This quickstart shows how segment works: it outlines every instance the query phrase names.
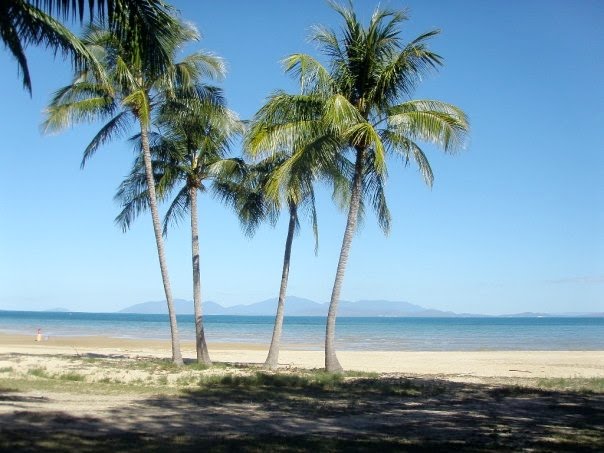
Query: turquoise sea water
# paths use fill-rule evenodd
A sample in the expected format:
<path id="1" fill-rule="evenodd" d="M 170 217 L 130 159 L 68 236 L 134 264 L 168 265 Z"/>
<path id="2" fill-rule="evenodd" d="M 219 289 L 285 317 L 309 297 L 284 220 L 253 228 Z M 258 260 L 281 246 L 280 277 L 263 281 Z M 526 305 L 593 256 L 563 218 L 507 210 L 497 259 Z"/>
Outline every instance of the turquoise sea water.
<path id="1" fill-rule="evenodd" d="M 339 349 L 358 350 L 414 350 L 421 351 L 488 350 L 604 350 L 604 318 L 549 318 L 500 318 L 494 317 L 478 318 L 337 318 L 337 344 Z M 106 313 L 60 313 L 0 311 L 0 332 L 25 334 L 34 336 L 39 327 L 46 336 L 61 336 L 102 335 L 121 338 L 166 339 L 170 334 L 167 315 L 120 314 Z M 263 316 L 210 316 L 204 316 L 208 342 L 236 342 L 269 344 L 272 335 L 273 317 Z M 321 349 L 324 341 L 325 317 L 291 317 L 285 319 L 283 342 L 288 348 L 305 349 Z M 194 323 L 192 315 L 178 316 L 181 339 L 194 339 Z"/>

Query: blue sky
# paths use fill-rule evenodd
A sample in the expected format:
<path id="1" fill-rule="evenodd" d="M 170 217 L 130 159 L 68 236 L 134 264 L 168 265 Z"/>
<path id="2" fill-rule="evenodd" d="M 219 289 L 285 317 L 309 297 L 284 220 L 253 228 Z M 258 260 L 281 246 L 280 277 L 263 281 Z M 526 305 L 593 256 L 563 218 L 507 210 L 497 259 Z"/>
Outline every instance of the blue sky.
<path id="1" fill-rule="evenodd" d="M 381 2 L 386 6 L 409 9 L 411 18 L 402 31 L 406 40 L 435 27 L 443 30 L 431 47 L 445 58 L 445 67 L 424 81 L 414 97 L 440 99 L 461 106 L 470 116 L 472 130 L 468 148 L 452 157 L 426 146 L 436 179 L 432 191 L 424 185 L 416 168 L 391 161 L 387 192 L 394 221 L 390 237 L 384 237 L 370 214 L 355 238 L 342 293 L 343 300 L 374 299 L 404 300 L 430 308 L 477 313 L 604 311 L 604 291 L 604 79 L 604 3 L 597 1 L 545 1 L 524 2 L 438 1 Z M 54 90 L 68 82 L 71 72 L 69 64 L 42 49 L 30 48 L 28 54 L 33 76 L 34 97 L 22 89 L 14 61 L 5 50 L 0 51 L 0 119 L 2 166 L 0 190 L 0 309 L 42 309 L 60 306 L 82 311 L 113 311 L 132 304 L 164 298 L 149 217 L 143 215 L 126 235 L 112 224 L 119 207 L 111 200 L 116 188 L 129 169 L 133 155 L 128 143 L 116 142 L 102 149 L 82 172 L 79 168 L 81 153 L 99 125 L 78 126 L 59 135 L 43 136 L 40 131 L 44 108 Z M 250 118 L 274 89 L 295 90 L 295 85 L 281 70 L 279 60 L 293 52 L 317 53 L 306 37 L 313 23 L 339 27 L 338 17 L 324 1 L 173 2 L 201 31 L 205 39 L 187 50 L 203 48 L 226 58 L 230 72 L 223 85 L 231 107 L 244 118 Z M 253 302 L 277 295 L 286 230 L 284 216 L 275 229 L 265 225 L 252 240 L 243 236 L 234 215 L 209 197 L 201 197 L 200 211 L 203 298 L 227 305 Z M 311 231 L 305 224 L 294 243 L 289 293 L 323 302 L 329 299 L 346 216 L 332 205 L 327 191 L 319 191 L 320 250 L 315 258 Z M 166 244 L 174 296 L 191 300 L 189 231 L 186 223 L 172 230 Z M 358 14 L 366 19 L 378 2 L 355 1 Z"/>

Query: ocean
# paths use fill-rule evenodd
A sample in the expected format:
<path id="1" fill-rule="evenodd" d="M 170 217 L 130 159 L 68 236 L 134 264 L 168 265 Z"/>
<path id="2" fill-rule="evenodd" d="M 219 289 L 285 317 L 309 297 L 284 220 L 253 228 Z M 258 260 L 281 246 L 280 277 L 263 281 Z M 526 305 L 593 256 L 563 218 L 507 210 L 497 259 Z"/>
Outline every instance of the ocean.
<path id="1" fill-rule="evenodd" d="M 343 317 L 337 319 L 337 348 L 342 350 L 465 351 L 500 350 L 604 350 L 604 318 L 574 317 L 507 318 L 499 317 L 453 318 L 431 318 Z M 0 332 L 21 334 L 34 336 L 39 327 L 46 336 L 70 336 L 101 335 L 119 338 L 168 339 L 170 335 L 167 315 L 151 314 L 35 312 L 15 311 L 0 311 Z M 209 315 L 204 317 L 208 342 L 232 342 L 268 344 L 271 339 L 274 318 L 267 316 L 229 316 Z M 322 349 L 325 332 L 325 317 L 285 317 L 282 342 L 285 348 L 316 350 Z M 192 315 L 180 315 L 178 321 L 181 340 L 194 340 L 194 320 Z"/>

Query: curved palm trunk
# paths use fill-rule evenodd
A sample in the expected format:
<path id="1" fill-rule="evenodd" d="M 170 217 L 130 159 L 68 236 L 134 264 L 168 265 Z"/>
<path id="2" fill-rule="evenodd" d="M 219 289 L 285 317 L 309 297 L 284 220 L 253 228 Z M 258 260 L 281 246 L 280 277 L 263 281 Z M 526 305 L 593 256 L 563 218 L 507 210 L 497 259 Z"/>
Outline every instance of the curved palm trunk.
<path id="1" fill-rule="evenodd" d="M 297 207 L 291 203 L 289 204 L 290 216 L 285 248 L 282 274 L 275 323 L 269 353 L 264 365 L 266 368 L 273 369 L 277 368 L 284 315 L 285 302 L 289 271 L 291 251 L 297 216 Z"/>
<path id="2" fill-rule="evenodd" d="M 176 316 L 174 308 L 171 287 L 167 267 L 160 221 L 158 211 L 151 157 L 149 146 L 148 133 L 146 127 L 141 124 L 141 140 L 149 197 L 149 204 L 151 212 L 160 267 L 168 309 L 171 330 L 172 358 L 173 362 L 177 365 L 183 365 L 183 361 L 181 353 Z"/>
<path id="3" fill-rule="evenodd" d="M 364 153 L 364 149 L 358 148 L 356 154 L 355 171 L 353 180 L 349 211 L 340 254 L 333 288 L 331 298 L 327 319 L 325 345 L 325 369 L 329 372 L 341 372 L 343 369 L 338 360 L 335 349 L 335 332 L 337 311 L 339 302 L 340 294 L 352 239 L 356 229 L 359 208 L 362 191 L 362 177 Z"/>
<path id="4" fill-rule="evenodd" d="M 190 187 L 189 191 L 191 206 L 191 224 L 192 246 L 192 261 L 193 283 L 194 311 L 196 335 L 196 346 L 197 362 L 203 364 L 208 365 L 212 364 L 209 354 L 205 338 L 205 332 L 204 332 L 202 311 L 200 273 L 199 250 L 198 221 L 197 187 Z"/>

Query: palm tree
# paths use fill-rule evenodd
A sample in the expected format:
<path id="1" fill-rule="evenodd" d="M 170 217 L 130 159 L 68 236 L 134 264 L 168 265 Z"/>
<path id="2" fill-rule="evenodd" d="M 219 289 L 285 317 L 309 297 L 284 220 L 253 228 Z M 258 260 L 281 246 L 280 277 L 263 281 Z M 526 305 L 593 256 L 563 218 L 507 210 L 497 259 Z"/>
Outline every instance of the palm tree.
<path id="1" fill-rule="evenodd" d="M 150 151 L 154 158 L 153 167 L 160 198 L 165 200 L 171 192 L 177 191 L 164 219 L 164 234 L 167 234 L 168 224 L 178 222 L 189 210 L 191 229 L 193 286 L 197 361 L 210 366 L 211 362 L 206 343 L 202 312 L 198 223 L 198 192 L 206 192 L 208 182 L 231 179 L 235 175 L 242 172 L 244 164 L 240 159 L 230 159 L 225 156 L 234 138 L 243 133 L 243 124 L 234 113 L 225 108 L 219 89 L 200 85 L 197 89 L 210 97 L 202 102 L 194 99 L 185 99 L 181 96 L 162 106 L 159 122 L 160 132 L 153 135 Z M 124 207 L 115 220 L 125 232 L 136 216 L 149 207 L 148 187 L 144 164 L 138 157 L 130 174 L 121 184 L 115 197 Z"/>
<path id="2" fill-rule="evenodd" d="M 72 56 L 77 71 L 88 65 L 94 66 L 94 60 L 80 40 L 52 15 L 65 19 L 78 17 L 81 23 L 87 10 L 91 22 L 95 18 L 108 25 L 109 29 L 124 43 L 133 43 L 132 50 L 139 59 L 146 61 L 156 70 L 164 69 L 170 60 L 170 49 L 165 45 L 169 43 L 175 19 L 171 14 L 171 8 L 161 0 L 91 0 L 85 1 L 49 0 L 3 0 L 0 4 L 0 38 L 16 60 L 24 88 L 31 94 L 32 87 L 30 74 L 25 53 L 28 44 L 43 45 L 63 54 Z"/>
<path id="3" fill-rule="evenodd" d="M 190 96 L 205 97 L 207 93 L 197 91 L 197 86 L 194 82 L 203 74 L 213 77 L 221 77 L 224 73 L 224 66 L 221 59 L 200 52 L 192 54 L 179 63 L 174 63 L 174 53 L 184 44 L 199 37 L 197 31 L 180 23 L 173 28 L 170 42 L 172 62 L 164 71 L 155 71 L 147 61 L 140 59 L 138 52 L 131 52 L 132 46 L 123 46 L 121 40 L 108 30 L 93 26 L 88 28 L 83 41 L 95 56 L 103 70 L 102 79 L 94 71 L 84 71 L 76 75 L 72 83 L 56 92 L 47 110 L 47 118 L 44 125 L 46 131 L 62 130 L 75 122 L 83 122 L 109 118 L 84 151 L 82 166 L 106 142 L 125 133 L 133 121 L 140 131 L 141 149 L 148 187 L 149 206 L 152 218 L 160 267 L 170 320 L 172 343 L 172 356 L 175 363 L 182 364 L 178 332 L 169 277 L 166 262 L 155 188 L 149 142 L 149 133 L 156 107 L 175 97 L 178 92 L 187 91 Z"/>
<path id="4" fill-rule="evenodd" d="M 263 142 L 263 138 L 272 125 L 272 113 L 281 100 L 282 93 L 275 93 L 254 117 L 245 141 L 246 147 L 251 155 L 258 155 L 260 151 L 257 143 L 265 143 L 263 151 L 269 153 L 269 157 L 252 166 L 251 174 L 254 175 L 251 186 L 245 191 L 247 184 L 243 184 L 242 203 L 235 207 L 243 224 L 247 227 L 247 232 L 253 232 L 263 218 L 268 217 L 274 222 L 279 211 L 282 199 L 287 208 L 289 217 L 277 308 L 273 332 L 268 355 L 264 364 L 266 368 L 273 369 L 277 367 L 282 333 L 293 238 L 300 225 L 299 213 L 304 210 L 310 219 L 315 240 L 315 255 L 318 250 L 318 228 L 314 184 L 319 180 L 330 182 L 334 188 L 334 196 L 341 196 L 344 178 L 343 173 L 345 164 L 337 155 L 335 160 L 325 161 L 319 165 L 317 161 L 318 153 L 323 147 L 332 143 L 333 137 L 320 137 L 316 142 L 303 134 L 292 138 L 289 151 L 283 151 L 281 142 L 272 144 Z M 296 151 L 305 157 L 302 159 L 290 159 Z M 296 147 L 308 146 L 309 150 L 301 153 Z M 237 193 L 231 189 L 228 193 Z"/>
<path id="5" fill-rule="evenodd" d="M 268 219 L 274 227 L 281 210 L 282 198 L 287 206 L 288 216 L 288 225 L 275 321 L 268 355 L 264 365 L 266 368 L 273 369 L 277 368 L 284 317 L 286 297 L 294 233 L 300 228 L 300 212 L 306 211 L 309 215 L 315 237 L 315 254 L 318 246 L 318 230 L 313 183 L 313 175 L 308 172 L 293 172 L 281 194 L 273 197 L 268 189 L 276 173 L 289 157 L 286 153 L 277 153 L 256 163 L 248 165 L 242 177 L 235 179 L 224 179 L 215 184 L 215 191 L 223 203 L 231 206 L 237 214 L 247 236 L 252 236 L 260 224 Z M 249 135 L 253 134 L 257 127 L 257 123 L 253 123 Z"/>
<path id="6" fill-rule="evenodd" d="M 342 370 L 335 351 L 335 327 L 339 298 L 352 240 L 365 200 L 369 200 L 377 212 L 380 224 L 387 231 L 389 219 L 383 187 L 387 172 L 387 155 L 399 156 L 406 165 L 412 158 L 417 164 L 427 185 L 433 183 L 433 174 L 426 156 L 417 141 L 426 141 L 441 147 L 446 152 L 453 152 L 462 145 L 469 127 L 466 115 L 453 105 L 433 100 L 409 100 L 413 90 L 424 75 L 442 64 L 442 58 L 428 49 L 427 43 L 438 31 L 422 34 L 408 43 L 403 43 L 400 36 L 400 26 L 408 17 L 402 12 L 376 8 L 366 28 L 361 24 L 352 8 L 331 3 L 345 23 L 339 35 L 333 29 L 314 27 L 312 38 L 329 61 L 327 68 L 308 54 L 294 54 L 285 59 L 285 69 L 299 78 L 303 91 L 299 96 L 282 94 L 267 116 L 267 125 L 251 148 L 258 150 L 274 148 L 288 144 L 297 137 L 314 138 L 333 135 L 338 138 L 336 146 L 326 146 L 320 154 L 325 159 L 331 159 L 335 153 L 350 156 L 353 169 L 347 219 L 328 312 L 325 343 L 325 369 L 335 373 Z M 303 147 L 291 157 L 293 161 L 304 158 L 303 153 L 311 151 L 311 147 Z"/>

